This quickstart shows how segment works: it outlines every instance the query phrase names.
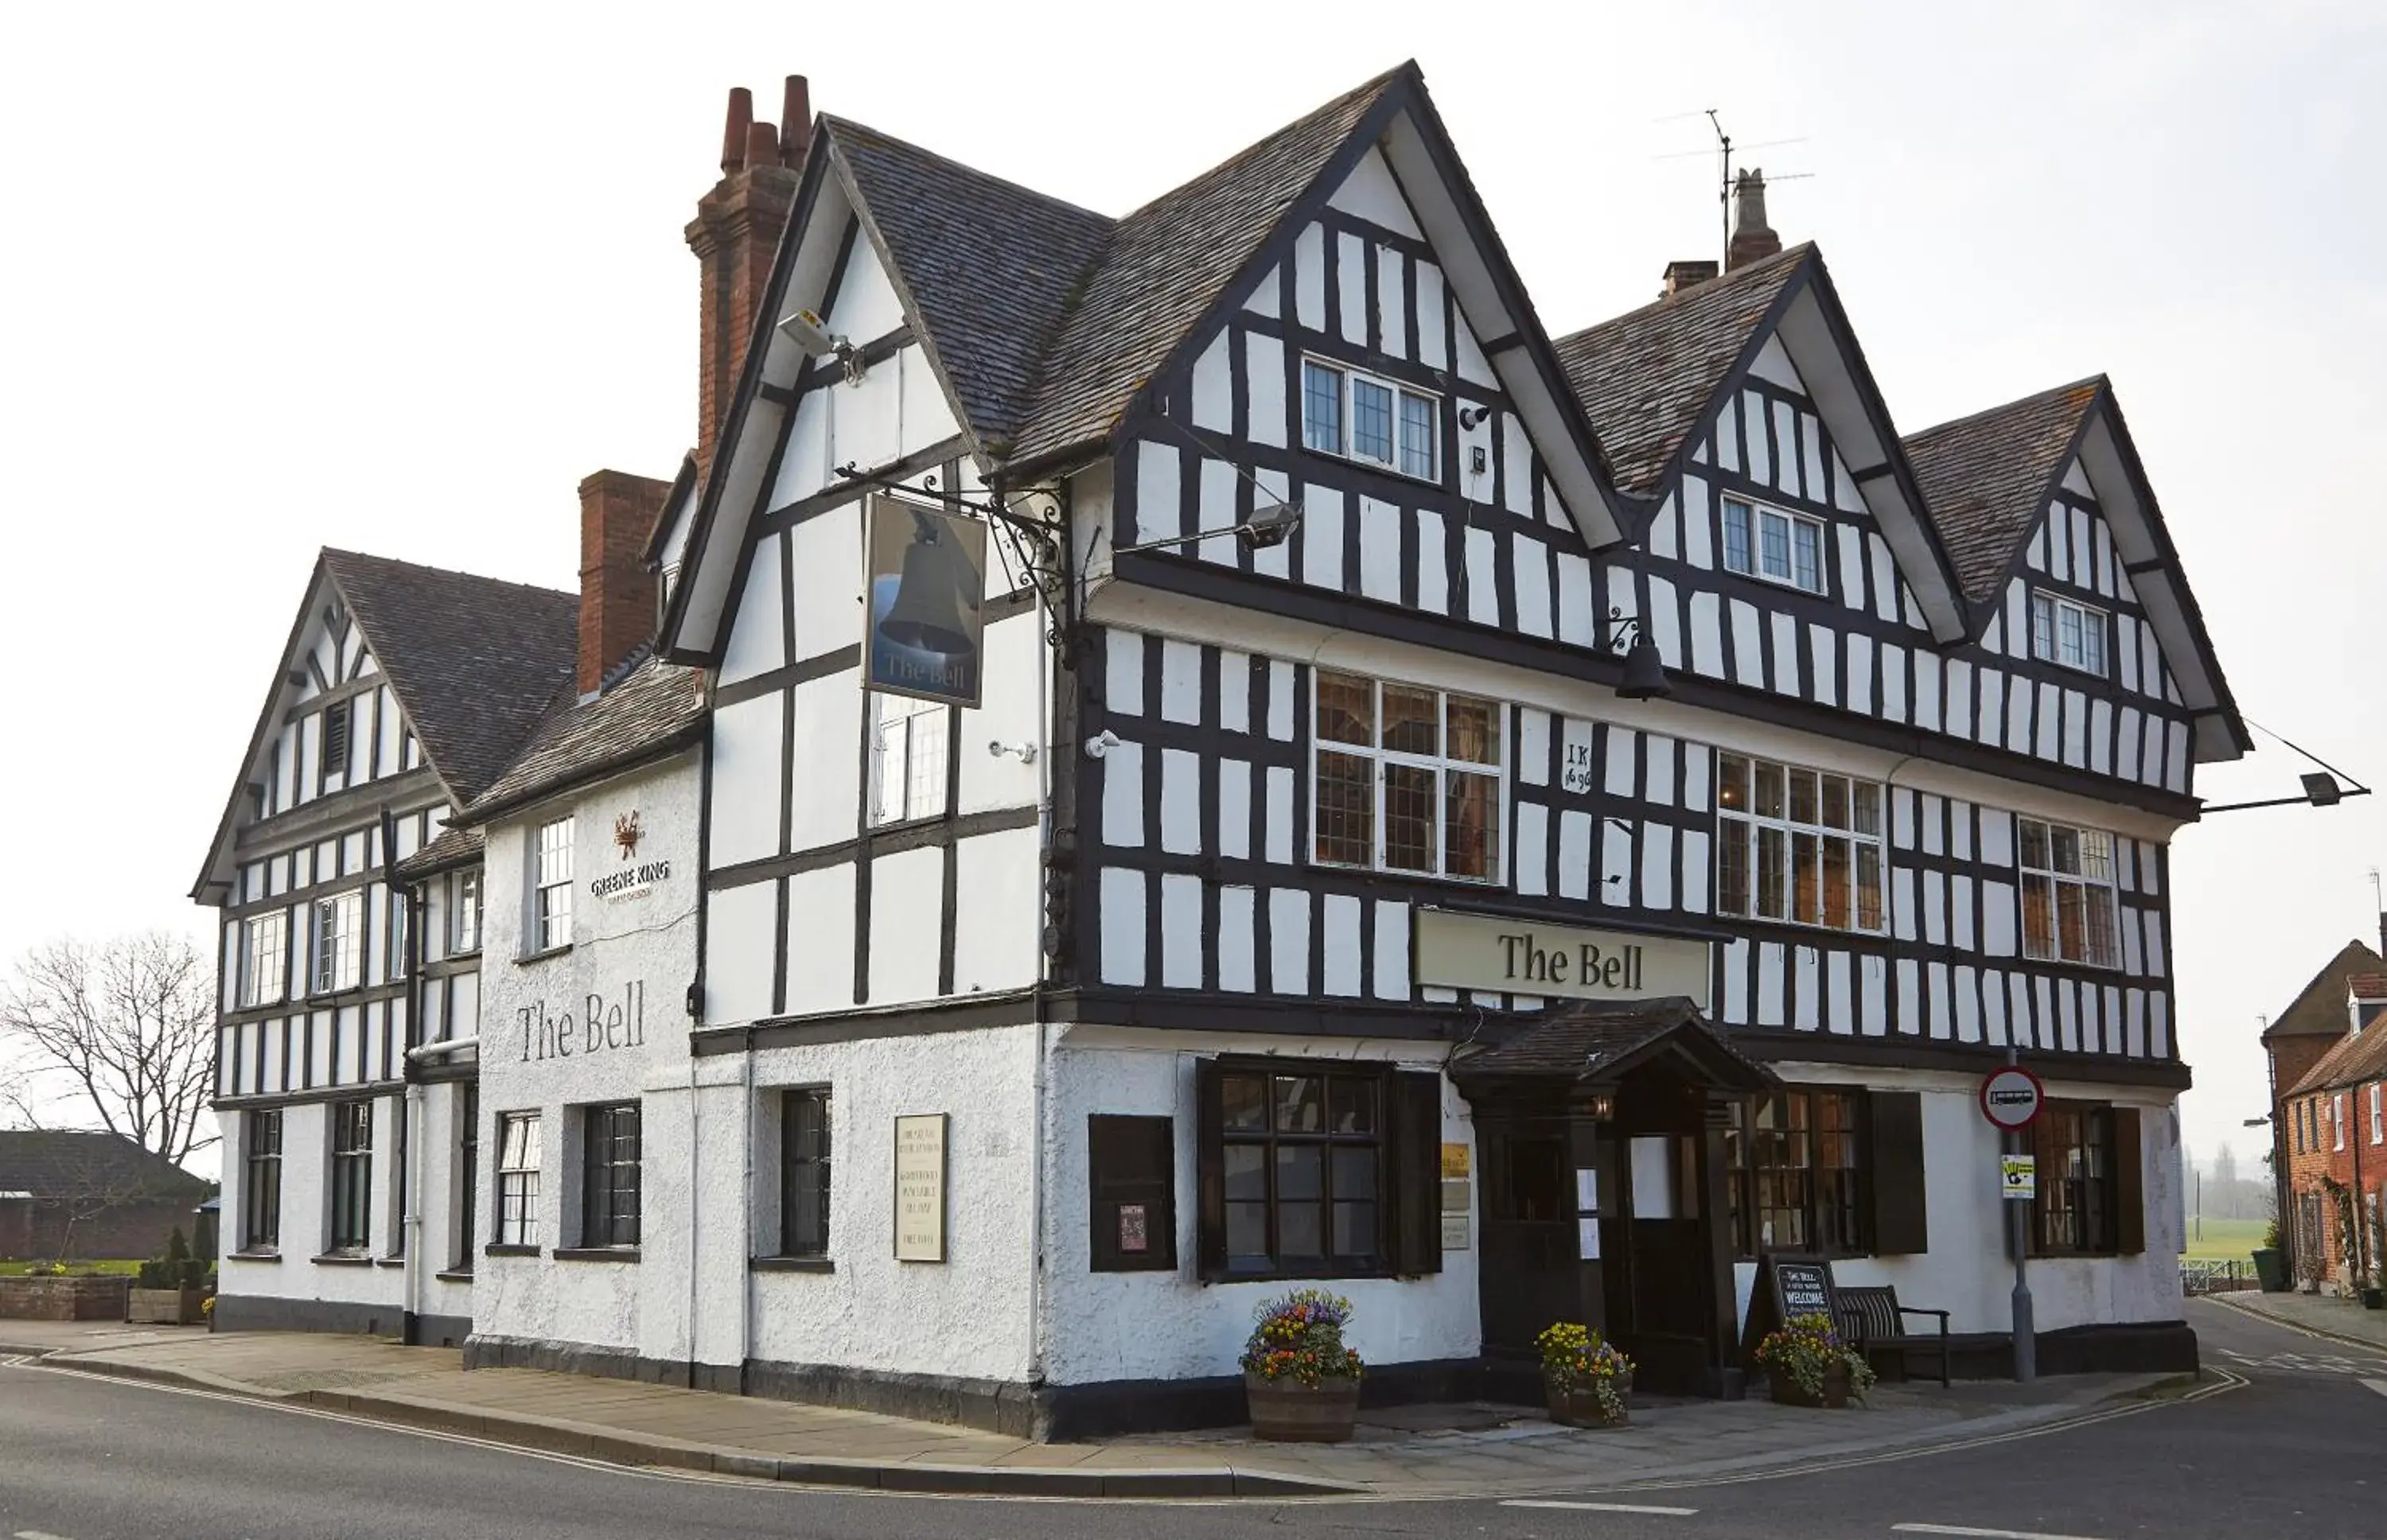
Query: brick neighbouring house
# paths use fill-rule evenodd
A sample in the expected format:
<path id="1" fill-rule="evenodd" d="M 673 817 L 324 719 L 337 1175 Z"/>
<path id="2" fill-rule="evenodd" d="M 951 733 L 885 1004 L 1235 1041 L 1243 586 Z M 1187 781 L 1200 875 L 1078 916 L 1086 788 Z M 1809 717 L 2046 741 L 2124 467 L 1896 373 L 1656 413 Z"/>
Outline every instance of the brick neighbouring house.
<path id="1" fill-rule="evenodd" d="M 2281 1218 L 2280 1233 L 2291 1273 L 2300 1283 L 2351 1288 L 2354 1278 L 2331 1184 L 2349 1193 L 2364 1193 L 2374 1273 L 2380 1244 L 2379 1191 L 2387 1184 L 2387 1106 L 2373 1119 L 2371 1099 L 2387 1079 L 2387 1033 L 2365 1031 L 2387 1008 L 2387 963 L 2358 939 L 2343 947 L 2263 1034 L 2271 1077 L 2274 1171 Z"/>
<path id="2" fill-rule="evenodd" d="M 120 1135 L 96 1131 L 0 1131 L 0 1259 L 145 1258 L 163 1253 L 170 1231 L 180 1226 L 189 1237 L 196 1205 L 211 1193 L 210 1184 Z"/>

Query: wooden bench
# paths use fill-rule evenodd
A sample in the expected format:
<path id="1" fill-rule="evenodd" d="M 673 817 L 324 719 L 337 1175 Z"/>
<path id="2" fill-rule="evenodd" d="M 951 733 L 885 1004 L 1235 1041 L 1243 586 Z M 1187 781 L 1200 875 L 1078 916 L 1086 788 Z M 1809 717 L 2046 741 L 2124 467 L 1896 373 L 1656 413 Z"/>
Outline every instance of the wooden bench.
<path id="1" fill-rule="evenodd" d="M 1894 1286 L 1842 1286 L 1836 1290 L 1841 1332 L 1870 1362 L 1876 1352 L 1895 1355 L 1901 1379 L 1907 1377 L 1907 1351 L 1913 1348 L 1937 1349 L 1939 1382 L 1944 1388 L 1950 1384 L 1949 1311 L 1908 1306 L 1899 1304 Z M 1908 1317 L 1935 1318 L 1938 1324 L 1937 1335 L 1907 1332 L 1904 1322 Z"/>

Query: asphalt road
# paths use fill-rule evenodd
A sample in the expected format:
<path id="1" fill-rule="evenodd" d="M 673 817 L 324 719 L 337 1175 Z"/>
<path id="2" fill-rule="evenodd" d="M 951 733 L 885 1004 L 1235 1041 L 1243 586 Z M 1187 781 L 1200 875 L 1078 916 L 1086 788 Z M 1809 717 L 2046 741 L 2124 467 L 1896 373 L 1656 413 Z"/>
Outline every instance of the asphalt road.
<path id="1" fill-rule="evenodd" d="M 225 1399 L 26 1368 L 0 1367 L 0 1540 L 319 1540 L 340 1535 L 405 1540 L 626 1540 L 630 1537 L 775 1536 L 815 1540 L 1155 1539 L 1156 1531 L 1221 1537 L 1482 1536 L 1489 1540 L 1826 1540 L 1925 1534 L 2120 1540 L 2123 1536 L 2291 1535 L 2299 1540 L 2387 1535 L 2387 1471 L 2369 1480 L 2387 1433 L 2387 1357 L 2332 1344 L 2209 1306 L 2191 1306 L 2208 1361 L 2249 1381 L 2229 1393 L 2027 1437 L 1913 1458 L 1704 1487 L 1570 1496 L 1541 1506 L 1488 1503 L 1103 1504 L 870 1496 L 643 1474 Z"/>

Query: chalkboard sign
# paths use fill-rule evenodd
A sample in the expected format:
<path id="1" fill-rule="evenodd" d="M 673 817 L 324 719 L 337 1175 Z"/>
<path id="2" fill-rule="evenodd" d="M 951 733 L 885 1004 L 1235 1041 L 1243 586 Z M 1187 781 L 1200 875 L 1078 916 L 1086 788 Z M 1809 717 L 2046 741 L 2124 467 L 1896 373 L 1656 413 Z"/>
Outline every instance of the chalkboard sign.
<path id="1" fill-rule="evenodd" d="M 1799 1315 L 1821 1315 L 1838 1328 L 1836 1286 L 1829 1260 L 1816 1256 L 1768 1255 L 1762 1258 L 1752 1290 L 1742 1342 L 1744 1357 L 1752 1357 L 1757 1344 L 1764 1336 Z"/>

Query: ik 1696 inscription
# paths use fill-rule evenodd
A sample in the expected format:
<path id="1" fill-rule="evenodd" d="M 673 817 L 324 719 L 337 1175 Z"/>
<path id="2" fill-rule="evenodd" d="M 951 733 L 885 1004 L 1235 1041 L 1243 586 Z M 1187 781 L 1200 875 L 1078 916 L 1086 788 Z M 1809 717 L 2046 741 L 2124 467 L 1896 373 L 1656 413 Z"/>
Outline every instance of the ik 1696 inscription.
<path id="1" fill-rule="evenodd" d="M 543 1002 L 520 1008 L 515 1014 L 522 1035 L 522 1062 L 534 1062 L 644 1046 L 644 980 L 636 980 L 624 984 L 617 998 L 592 992 L 584 997 L 577 1019 L 569 1008 L 555 1013 Z"/>

